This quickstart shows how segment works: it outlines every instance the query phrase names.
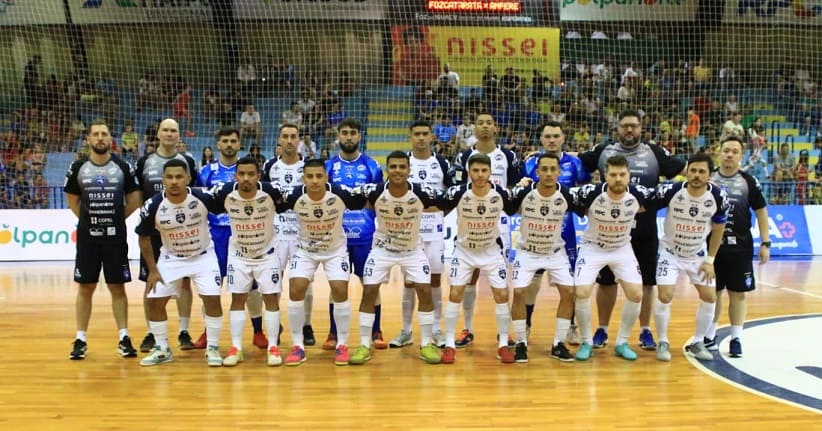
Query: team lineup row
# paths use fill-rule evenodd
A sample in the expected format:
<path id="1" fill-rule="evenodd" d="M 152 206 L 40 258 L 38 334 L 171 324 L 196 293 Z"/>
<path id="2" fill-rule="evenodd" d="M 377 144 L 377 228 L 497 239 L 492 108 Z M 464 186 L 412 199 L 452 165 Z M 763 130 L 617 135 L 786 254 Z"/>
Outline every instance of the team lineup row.
<path id="1" fill-rule="evenodd" d="M 253 159 L 235 160 L 233 180 L 206 192 L 191 188 L 190 164 L 183 159 L 167 160 L 160 169 L 164 191 L 145 202 L 138 231 L 146 270 L 148 321 L 156 345 L 142 363 L 152 365 L 170 361 L 165 306 L 169 298 L 182 291 L 185 278 L 192 279 L 205 303 L 207 359 L 210 365 L 235 365 L 242 360 L 242 329 L 245 300 L 254 281 L 262 294 L 269 345 L 268 365 L 283 362 L 275 341 L 279 328 L 279 301 L 281 270 L 289 259 L 290 284 L 287 314 L 294 345 L 284 362 L 294 366 L 304 361 L 305 295 L 317 266 L 323 264 L 331 288 L 337 364 L 361 364 L 371 359 L 379 286 L 386 281 L 391 267 L 399 264 L 420 299 L 421 358 L 430 363 L 454 363 L 457 321 L 466 286 L 473 284 L 477 269 L 486 273 L 493 292 L 499 337 L 498 358 L 505 363 L 527 361 L 526 287 L 533 285 L 536 272 L 546 270 L 561 293 L 552 357 L 562 360 L 574 360 L 563 344 L 575 309 L 583 339 L 575 359 L 588 360 L 594 347 L 605 345 L 591 334 L 590 294 L 600 268 L 609 267 L 625 291 L 626 297 L 615 353 L 629 360 L 637 359 L 626 340 L 640 312 L 648 256 L 652 256 L 654 284 L 660 284 L 654 312 L 659 333 L 658 360 L 670 360 L 667 325 L 677 273 L 686 272 L 701 293 L 694 342 L 687 351 L 702 360 L 713 358 L 702 341 L 709 336 L 717 287 L 736 292 L 738 275 L 716 273 L 721 284 L 714 288 L 714 262 L 722 245 L 738 245 L 727 236 L 734 231 L 733 196 L 729 199 L 721 187 L 710 183 L 712 168 L 711 158 L 694 157 L 687 168 L 687 181 L 652 189 L 633 184 L 631 159 L 619 154 L 604 157 L 603 184 L 569 188 L 561 182 L 566 154 L 549 151 L 529 159 L 538 181 L 522 180 L 510 192 L 495 182 L 501 160 L 511 169 L 516 162 L 476 146 L 461 165 L 469 183 L 437 191 L 423 184 L 429 173 L 446 174 L 439 159 L 428 153 L 433 162 L 427 170 L 414 169 L 417 147 L 414 136 L 423 144 L 431 125 L 417 124 L 411 126 L 412 154 L 396 152 L 388 156 L 388 181 L 368 181 L 345 188 L 334 176 L 351 178 L 369 170 L 365 165 L 344 166 L 341 159 L 305 162 L 300 169 L 272 179 L 275 167 L 262 174 Z M 66 190 L 71 195 L 76 182 L 86 215 L 76 211 L 92 245 L 97 249 L 124 235 L 111 193 L 119 188 L 128 210 L 131 192 L 138 189 L 137 182 L 100 180 L 100 173 L 119 171 L 103 164 L 80 164 L 71 168 Z M 230 318 L 233 345 L 224 359 L 217 348 L 222 317 L 219 295 L 221 285 L 218 239 L 208 231 L 210 213 L 226 213 L 228 228 L 226 279 L 232 298 Z M 442 211 L 457 211 L 457 234 L 450 275 L 451 289 L 445 309 L 445 349 L 439 352 L 439 294 L 432 295 L 432 276 L 442 273 Z M 644 215 L 668 206 L 662 241 L 635 254 L 631 233 Z M 373 223 L 373 244 L 358 274 L 344 226 L 348 217 L 356 213 L 369 215 L 353 222 L 362 225 Z M 361 345 L 349 354 L 347 343 L 351 307 L 346 294 L 350 264 L 365 286 L 359 316 Z M 95 283 L 102 263 L 109 287 L 116 282 L 117 265 L 103 253 L 84 260 L 79 239 L 75 278 L 81 285 Z M 509 275 L 499 242 L 506 215 L 516 212 L 522 215 L 521 235 Z M 572 253 L 566 252 L 567 214 L 572 211 L 590 219 L 574 266 Z M 410 312 L 403 301 L 403 335 L 410 339 Z M 288 125 L 281 129 L 282 158 L 289 156 Z M 514 288 L 513 310 L 508 307 L 507 277 Z M 516 346 L 508 349 L 508 332 L 512 317 Z M 114 159 L 123 178 L 129 167 Z M 545 126 L 543 138 L 549 139 L 554 125 Z M 726 143 L 729 149 L 742 146 L 736 141 Z M 297 237 L 280 238 L 284 231 Z M 99 155 L 90 134 L 89 144 Z M 155 251 L 158 237 L 163 248 Z"/>

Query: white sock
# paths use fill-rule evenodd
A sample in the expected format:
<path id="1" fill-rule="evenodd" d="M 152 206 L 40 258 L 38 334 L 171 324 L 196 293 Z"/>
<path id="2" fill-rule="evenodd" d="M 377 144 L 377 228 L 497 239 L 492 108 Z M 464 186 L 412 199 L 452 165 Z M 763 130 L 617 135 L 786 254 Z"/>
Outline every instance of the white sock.
<path id="1" fill-rule="evenodd" d="M 526 320 L 522 319 L 523 320 L 513 320 L 513 326 L 515 337 L 517 342 L 523 342 L 527 344 L 527 327 Z"/>
<path id="2" fill-rule="evenodd" d="M 304 306 L 305 314 L 304 325 L 311 325 L 312 318 L 313 298 L 313 283 L 309 283 L 308 287 L 306 291 L 304 302 Z"/>
<path id="3" fill-rule="evenodd" d="M 502 304 L 495 304 L 495 317 L 496 317 L 499 340 L 498 347 L 503 347 L 507 346 L 508 340 L 509 330 L 511 319 L 510 308 L 507 302 Z"/>
<path id="4" fill-rule="evenodd" d="M 168 321 L 149 321 L 149 329 L 154 336 L 156 345 L 165 351 L 165 350 L 169 348 L 167 328 L 168 326 Z"/>
<path id="5" fill-rule="evenodd" d="M 633 302 L 626 299 L 623 305 L 621 316 L 620 328 L 617 337 L 616 342 L 616 346 L 626 343 L 631 333 L 632 328 L 638 318 L 641 307 L 641 302 Z"/>
<path id="6" fill-rule="evenodd" d="M 455 335 L 459 313 L 460 303 L 457 303 L 449 301 L 446 305 L 444 314 L 445 320 L 445 326 L 446 346 L 449 347 L 455 348 Z"/>
<path id="7" fill-rule="evenodd" d="M 473 318 L 476 300 L 477 298 L 477 292 L 476 285 L 465 285 L 462 304 L 464 313 L 464 328 L 472 332 L 473 332 Z"/>
<path id="8" fill-rule="evenodd" d="M 179 332 L 186 331 L 188 331 L 189 327 L 190 317 L 179 317 Z"/>
<path id="9" fill-rule="evenodd" d="M 718 322 L 711 322 L 708 327 L 706 331 L 705 338 L 711 339 L 712 340 L 716 337 L 717 325 Z"/>
<path id="10" fill-rule="evenodd" d="M 118 330 L 119 341 L 128 336 L 128 329 L 126 328 L 122 328 Z"/>
<path id="11" fill-rule="evenodd" d="M 741 342 L 743 327 L 742 325 L 732 325 L 731 328 L 731 339 L 735 338 L 739 338 Z"/>
<path id="12" fill-rule="evenodd" d="M 419 310 L 418 316 L 421 338 L 421 346 L 425 346 L 432 343 L 433 336 L 433 332 L 434 312 L 432 311 L 424 312 Z"/>
<path id="13" fill-rule="evenodd" d="M 434 320 L 433 324 L 434 332 L 440 332 L 441 328 L 442 320 L 442 288 L 438 286 L 436 287 L 432 286 L 431 289 L 432 298 L 434 309 Z"/>
<path id="14" fill-rule="evenodd" d="M 566 339 L 568 333 L 571 325 L 570 319 L 556 318 L 556 328 L 555 337 L 553 342 L 553 346 L 555 346 Z"/>
<path id="15" fill-rule="evenodd" d="M 242 350 L 242 342 L 244 327 L 246 319 L 246 314 L 245 310 L 229 310 L 229 315 L 230 329 L 232 344 L 234 348 L 235 346 L 238 350 Z"/>
<path id="16" fill-rule="evenodd" d="M 87 332 L 78 330 L 76 333 L 76 337 L 75 338 L 85 342 L 87 341 Z"/>
<path id="17" fill-rule="evenodd" d="M 590 300 L 589 298 L 581 299 L 576 297 L 575 302 L 575 308 L 576 320 L 582 339 L 584 343 L 593 344 L 591 325 L 591 313 L 592 315 Z"/>
<path id="18" fill-rule="evenodd" d="M 351 305 L 350 301 L 346 300 L 347 301 L 334 303 L 334 310 L 333 312 L 335 321 L 337 328 L 337 346 L 343 345 L 347 345 L 347 340 L 350 334 L 351 316 Z"/>
<path id="19" fill-rule="evenodd" d="M 713 320 L 715 309 L 715 303 L 708 303 L 700 300 L 696 315 L 696 322 L 693 342 L 702 342 L 706 335 L 707 331 Z"/>
<path id="20" fill-rule="evenodd" d="M 222 316 L 205 316 L 204 318 L 206 331 L 207 343 L 208 347 L 214 346 L 215 347 L 219 345 L 219 341 L 220 333 L 222 325 Z"/>
<path id="21" fill-rule="evenodd" d="M 660 342 L 669 342 L 667 334 L 670 318 L 670 311 L 671 307 L 670 303 L 664 304 L 657 298 L 654 303 L 654 319 L 659 343 Z"/>
<path id="22" fill-rule="evenodd" d="M 411 333 L 415 305 L 416 291 L 414 288 L 404 288 L 402 290 L 402 332 Z"/>
<path id="23" fill-rule="evenodd" d="M 361 345 L 366 347 L 370 347 L 374 321 L 375 321 L 375 313 L 359 312 L 359 321 L 360 331 Z"/>
<path id="24" fill-rule="evenodd" d="M 277 340 L 279 332 L 281 314 L 280 310 L 274 311 L 264 310 L 264 323 L 266 328 L 268 341 L 268 347 L 277 346 Z"/>
<path id="25" fill-rule="evenodd" d="M 288 320 L 292 339 L 292 344 L 304 349 L 304 342 L 302 328 L 304 326 L 305 320 L 304 301 L 295 301 L 289 300 L 287 307 Z"/>

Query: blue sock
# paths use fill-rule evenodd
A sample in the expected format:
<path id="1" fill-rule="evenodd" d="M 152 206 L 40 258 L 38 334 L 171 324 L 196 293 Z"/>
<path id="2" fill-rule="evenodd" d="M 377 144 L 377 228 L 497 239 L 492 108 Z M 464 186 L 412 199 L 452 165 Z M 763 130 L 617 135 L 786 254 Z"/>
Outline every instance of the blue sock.
<path id="1" fill-rule="evenodd" d="M 531 326 L 532 318 L 532 316 L 535 306 L 534 304 L 529 304 L 531 305 L 526 304 L 526 324 L 529 328 Z"/>
<path id="2" fill-rule="evenodd" d="M 329 308 L 330 328 L 329 333 L 333 334 L 336 336 L 337 335 L 337 331 L 336 324 L 335 322 L 333 313 L 334 309 L 334 305 L 333 303 L 329 303 Z"/>
<path id="3" fill-rule="evenodd" d="M 381 332 L 381 328 L 380 324 L 381 318 L 381 305 L 375 305 L 375 318 L 372 330 L 372 333 L 376 333 Z"/>
<path id="4" fill-rule="evenodd" d="M 255 317 L 251 318 L 251 322 L 253 327 L 253 331 L 254 333 L 258 333 L 263 331 L 262 326 L 262 318 L 261 316 L 259 317 Z"/>

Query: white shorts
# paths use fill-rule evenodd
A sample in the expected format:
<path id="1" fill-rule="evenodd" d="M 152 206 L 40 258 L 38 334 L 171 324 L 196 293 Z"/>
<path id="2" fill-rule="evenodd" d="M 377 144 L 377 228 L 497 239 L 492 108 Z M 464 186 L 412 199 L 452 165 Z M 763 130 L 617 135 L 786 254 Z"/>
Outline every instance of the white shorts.
<path id="1" fill-rule="evenodd" d="M 414 283 L 429 284 L 431 270 L 425 253 L 422 248 L 404 253 L 398 253 L 390 252 L 380 248 L 372 248 L 364 265 L 363 285 L 374 285 L 383 283 L 389 280 L 392 267 L 396 265 L 400 266 L 402 270 L 406 281 Z"/>
<path id="2" fill-rule="evenodd" d="M 696 259 L 685 259 L 676 256 L 669 252 L 661 245 L 659 249 L 657 263 L 657 285 L 676 285 L 678 277 L 681 272 L 686 274 L 690 279 L 691 283 L 702 286 L 715 286 L 714 280 L 706 281 L 703 274 L 700 274 L 700 266 L 704 261 L 704 257 L 700 257 Z"/>
<path id="3" fill-rule="evenodd" d="M 190 278 L 197 288 L 200 295 L 209 296 L 219 296 L 221 292 L 222 279 L 216 254 L 213 247 L 201 254 L 187 258 L 178 258 L 162 254 L 156 265 L 165 282 L 157 284 L 153 292 L 147 294 L 147 298 L 160 298 L 178 296 L 182 283 L 183 278 Z"/>
<path id="4" fill-rule="evenodd" d="M 260 293 L 268 295 L 281 293 L 281 272 L 277 254 L 273 253 L 257 260 L 245 260 L 229 256 L 227 264 L 227 289 L 230 293 L 247 294 L 251 289 L 253 282 L 256 280 Z"/>
<path id="5" fill-rule="evenodd" d="M 444 255 L 445 241 L 441 237 L 439 240 L 423 242 L 423 248 L 427 257 L 429 266 L 432 274 L 440 274 L 443 272 L 444 264 Z"/>
<path id="6" fill-rule="evenodd" d="M 564 246 L 561 246 L 556 252 L 551 255 L 541 255 L 517 250 L 515 256 L 512 266 L 512 282 L 513 288 L 523 288 L 528 287 L 538 270 L 544 269 L 549 273 L 549 283 L 557 285 L 574 286 L 574 281 L 572 272 Z"/>
<path id="7" fill-rule="evenodd" d="M 506 261 L 501 251 L 496 247 L 490 247 L 484 250 L 468 252 L 456 244 L 451 262 L 450 279 L 451 286 L 465 286 L 471 279 L 476 268 L 486 273 L 491 287 L 499 289 L 506 288 Z"/>
<path id="8" fill-rule="evenodd" d="M 291 259 L 289 269 L 290 273 L 289 278 L 306 278 L 313 281 L 317 268 L 322 264 L 328 281 L 348 281 L 350 276 L 350 270 L 349 257 L 345 247 L 338 253 L 330 255 L 317 256 L 298 248 Z"/>
<path id="9" fill-rule="evenodd" d="M 279 240 L 278 250 L 277 251 L 279 263 L 279 267 L 282 271 L 289 266 L 288 264 L 297 250 L 298 241 L 295 239 L 288 239 L 284 240 Z"/>
<path id="10" fill-rule="evenodd" d="M 576 263 L 575 286 L 588 286 L 594 283 L 600 270 L 605 266 L 609 266 L 615 276 L 616 280 L 631 283 L 642 284 L 642 279 L 638 263 L 630 243 L 626 244 L 620 248 L 612 250 L 604 250 L 590 243 L 583 243 L 578 250 Z"/>

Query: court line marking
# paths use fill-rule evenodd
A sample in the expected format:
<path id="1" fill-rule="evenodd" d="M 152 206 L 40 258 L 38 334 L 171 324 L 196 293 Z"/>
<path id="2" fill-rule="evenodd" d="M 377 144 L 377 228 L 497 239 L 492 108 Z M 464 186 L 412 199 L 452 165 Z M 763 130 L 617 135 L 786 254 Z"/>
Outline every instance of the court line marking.
<path id="1" fill-rule="evenodd" d="M 779 287 L 777 286 L 778 289 L 787 291 L 802 295 L 809 296 L 818 299 L 822 300 L 822 295 L 819 295 L 812 293 L 799 290 L 785 287 Z"/>

